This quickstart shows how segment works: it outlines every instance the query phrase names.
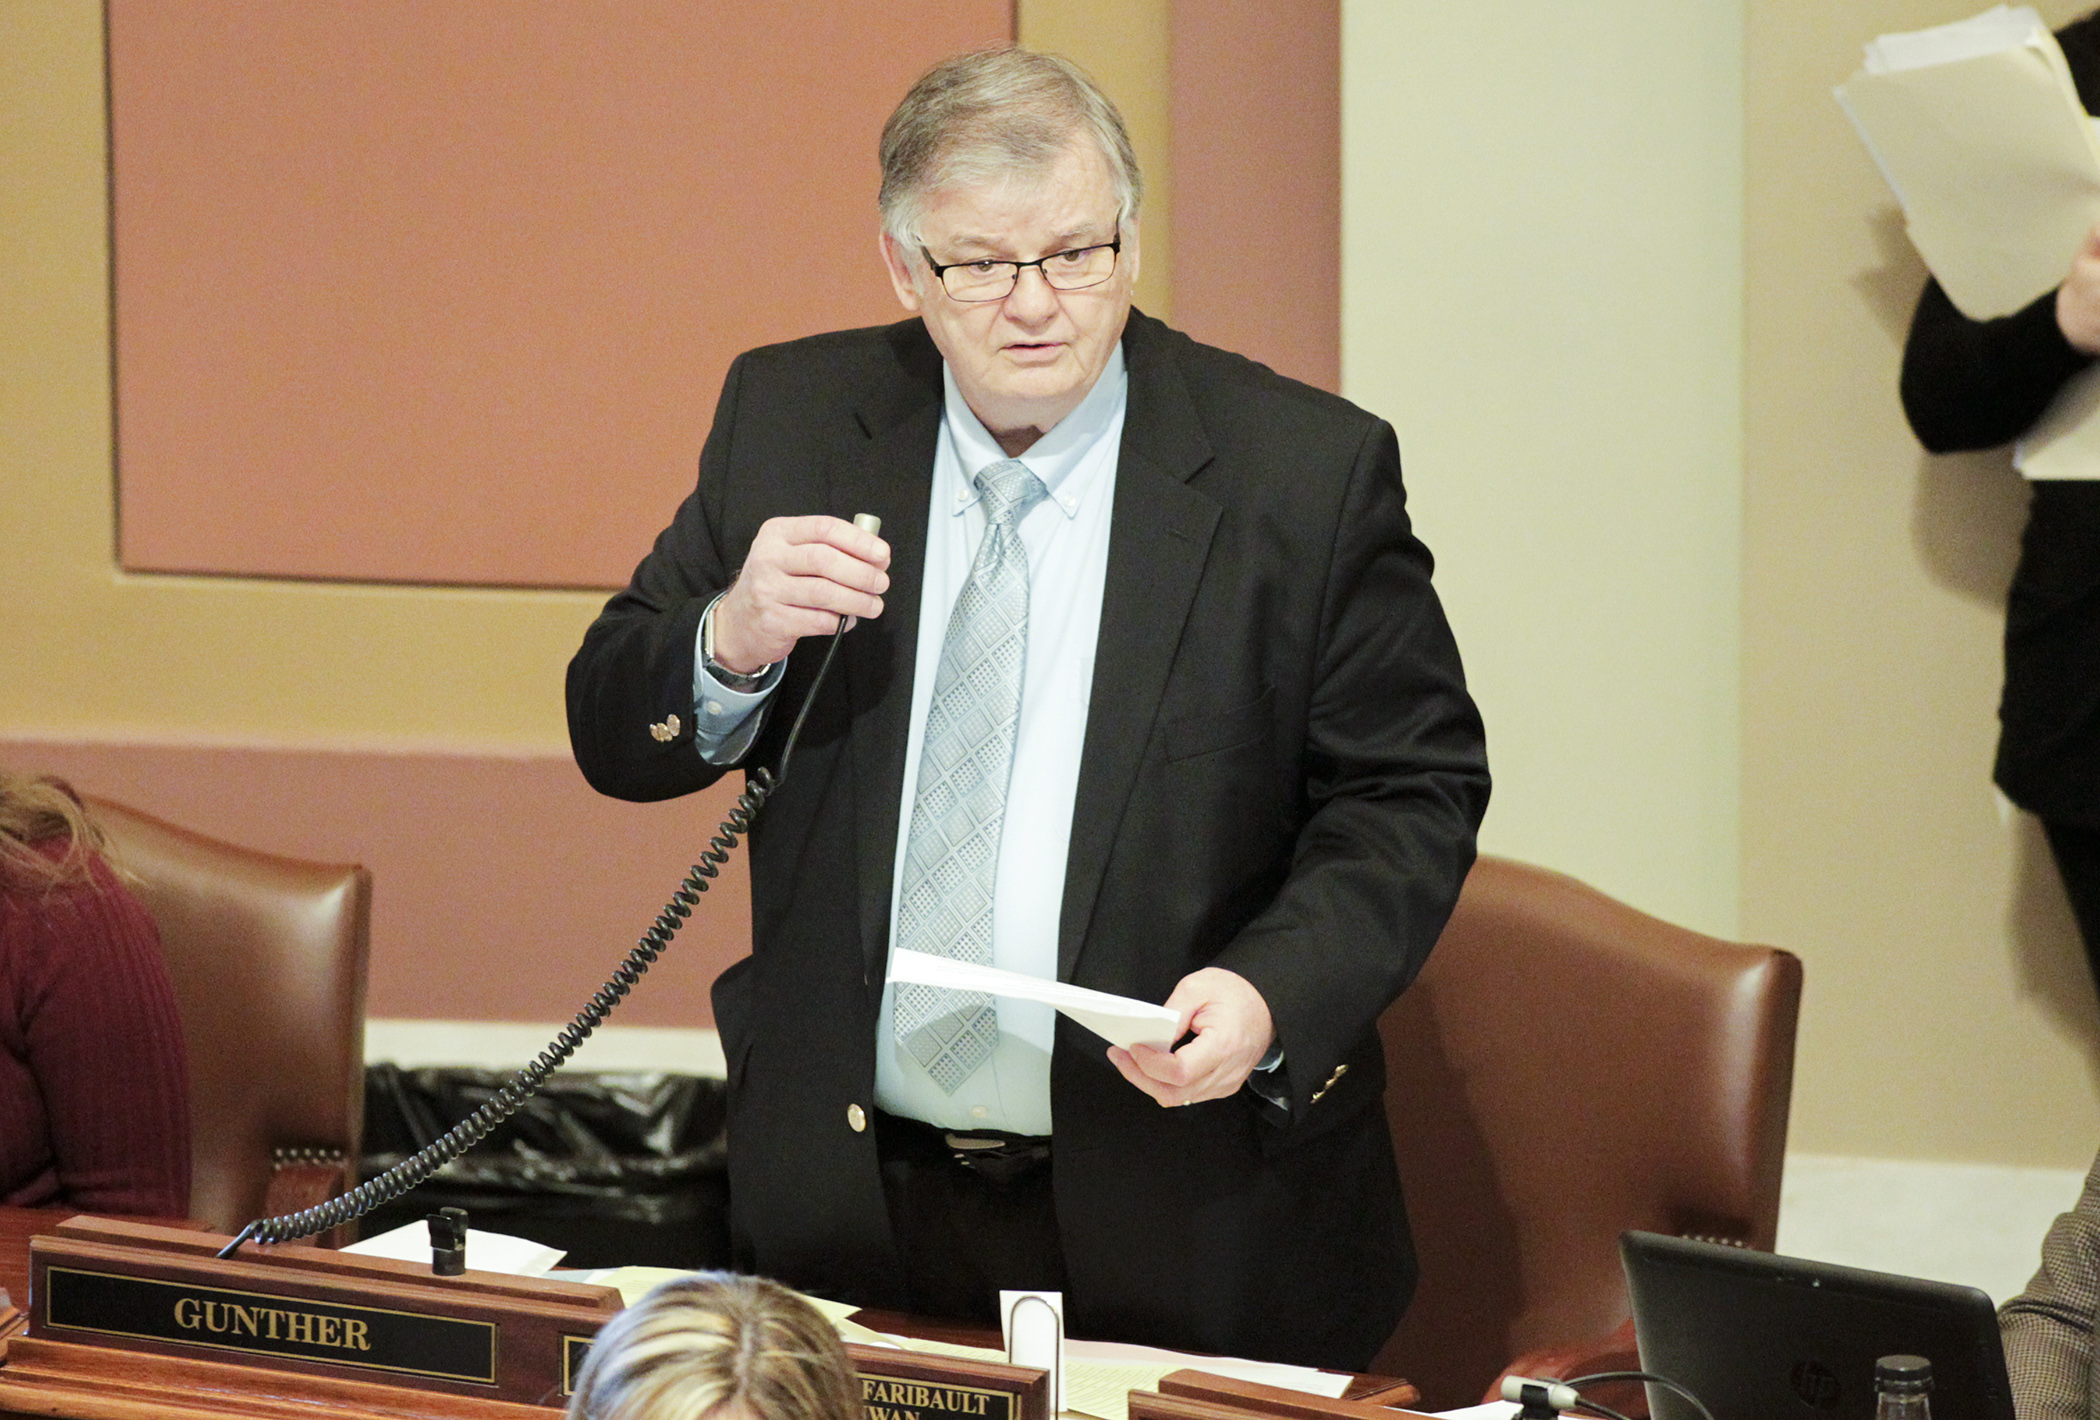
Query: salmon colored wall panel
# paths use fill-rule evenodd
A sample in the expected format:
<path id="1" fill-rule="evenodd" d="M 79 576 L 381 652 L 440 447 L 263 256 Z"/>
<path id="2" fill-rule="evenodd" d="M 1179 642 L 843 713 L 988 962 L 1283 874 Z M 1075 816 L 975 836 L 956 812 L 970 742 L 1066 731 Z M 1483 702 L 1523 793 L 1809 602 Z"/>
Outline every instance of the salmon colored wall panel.
<path id="1" fill-rule="evenodd" d="M 916 74 L 947 53 L 1012 37 L 1011 0 L 760 0 L 756 3 L 361 0 L 357 5 L 109 0 L 121 557 L 129 569 L 499 585 L 619 585 L 686 491 L 729 359 L 751 345 L 900 317 L 875 255 L 876 138 L 883 119 Z"/>
<path id="2" fill-rule="evenodd" d="M 1172 241 L 1174 323 L 1198 338 L 1252 356 L 1285 374 L 1332 391 L 1340 388 L 1340 0 L 1173 0 L 1170 162 L 1176 191 Z"/>
<path id="3" fill-rule="evenodd" d="M 0 738 L 0 763 L 23 771 L 61 774 L 81 792 L 111 798 L 198 831 L 262 850 L 318 860 L 363 862 L 374 872 L 375 889 L 368 1013 L 379 1018 L 548 1022 L 571 1018 L 653 921 L 730 805 L 741 776 L 686 799 L 644 806 L 609 800 L 588 788 L 569 759 L 62 742 Z M 708 990 L 719 971 L 749 950 L 749 886 L 740 849 L 667 952 L 612 1017 L 620 1024 L 694 1028 L 713 1024 Z"/>

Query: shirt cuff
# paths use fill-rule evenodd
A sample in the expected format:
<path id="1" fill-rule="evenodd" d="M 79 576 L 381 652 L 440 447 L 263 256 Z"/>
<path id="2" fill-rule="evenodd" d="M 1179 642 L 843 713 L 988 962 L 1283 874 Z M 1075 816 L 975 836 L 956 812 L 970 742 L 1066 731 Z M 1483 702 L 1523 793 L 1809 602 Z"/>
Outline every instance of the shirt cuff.
<path id="1" fill-rule="evenodd" d="M 784 676 L 785 660 L 772 664 L 759 684 L 751 691 L 738 691 L 727 686 L 707 671 L 701 645 L 702 630 L 696 628 L 693 671 L 694 745 L 702 760 L 721 767 L 737 763 L 749 750 L 765 720 L 764 709 Z M 719 595 L 702 616 L 702 627 L 720 599 Z"/>
<path id="2" fill-rule="evenodd" d="M 1260 1103 L 1260 1114 L 1269 1123 L 1279 1126 L 1289 1121 L 1289 1085 L 1283 1073 L 1284 1052 L 1279 1040 L 1273 1042 L 1246 1079 L 1244 1086 Z"/>

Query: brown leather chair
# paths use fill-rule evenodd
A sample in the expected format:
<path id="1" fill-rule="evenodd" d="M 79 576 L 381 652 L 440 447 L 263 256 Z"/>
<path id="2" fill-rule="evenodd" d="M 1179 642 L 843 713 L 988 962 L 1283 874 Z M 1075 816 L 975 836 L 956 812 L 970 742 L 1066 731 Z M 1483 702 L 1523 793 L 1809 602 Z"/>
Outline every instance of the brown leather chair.
<path id="1" fill-rule="evenodd" d="M 1422 975 L 1380 1020 L 1388 1064 L 1387 1108 L 1422 1269 L 1418 1295 L 1374 1368 L 1415 1381 L 1429 1410 L 1475 1403 L 1505 1373 L 1572 1375 L 1633 1365 L 1630 1311 L 1616 1242 L 1633 1227 L 1771 1250 L 1776 1230 L 1801 982 L 1800 960 L 1779 949 L 1732 944 L 1651 918 L 1561 873 L 1483 856 Z"/>
<path id="2" fill-rule="evenodd" d="M 354 1182 L 363 1122 L 363 1039 L 372 876 L 363 866 L 322 864 L 265 854 L 207 837 L 115 803 L 89 797 L 89 813 L 109 836 L 111 856 L 138 879 L 133 885 L 159 929 L 186 1036 L 191 1086 L 192 1155 L 191 1217 L 220 1232 L 235 1233 L 249 1221 L 315 1205 Z"/>

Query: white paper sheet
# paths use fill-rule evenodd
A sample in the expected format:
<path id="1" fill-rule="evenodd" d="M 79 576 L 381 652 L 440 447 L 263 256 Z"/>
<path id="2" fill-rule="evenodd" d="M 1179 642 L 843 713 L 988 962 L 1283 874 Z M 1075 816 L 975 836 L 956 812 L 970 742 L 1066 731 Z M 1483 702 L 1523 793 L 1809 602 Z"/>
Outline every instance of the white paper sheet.
<path id="1" fill-rule="evenodd" d="M 1522 1406 L 1513 1402 L 1496 1401 L 1491 1403 L 1461 1408 L 1443 1412 L 1433 1412 L 1443 1420 L 1512 1420 L 1521 1412 Z"/>
<path id="2" fill-rule="evenodd" d="M 2033 6 L 2011 7 L 2001 3 L 1971 18 L 1916 31 L 1884 35 L 1864 45 L 1863 69 L 1870 74 L 1888 73 L 1971 58 L 2024 44 L 2047 28 Z"/>
<path id="3" fill-rule="evenodd" d="M 1303 1391 L 1332 1398 L 1340 1396 L 1350 1383 L 1350 1375 L 1294 1365 L 1183 1353 L 1134 1344 L 1091 1341 L 1067 1341 L 1067 1359 L 1108 1364 L 1163 1364 L 1166 1370 L 1189 1368 L 1228 1377 Z"/>
<path id="4" fill-rule="evenodd" d="M 576 1271 L 570 1275 L 570 1280 L 611 1287 L 620 1293 L 623 1306 L 632 1306 L 644 1295 L 662 1282 L 689 1274 L 685 1270 L 636 1265 Z"/>
<path id="5" fill-rule="evenodd" d="M 897 948 L 891 952 L 889 980 L 975 991 L 1049 1004 L 1115 1045 L 1127 1048 L 1140 1042 L 1168 1049 L 1175 1041 L 1180 1015 L 1161 1006 L 1041 978 Z"/>
<path id="6" fill-rule="evenodd" d="M 466 1266 L 471 1270 L 539 1278 L 552 1270 L 564 1256 L 563 1252 L 526 1239 L 468 1228 L 466 1244 Z M 340 1249 L 348 1253 L 428 1264 L 433 1259 L 427 1223 L 419 1220 Z"/>

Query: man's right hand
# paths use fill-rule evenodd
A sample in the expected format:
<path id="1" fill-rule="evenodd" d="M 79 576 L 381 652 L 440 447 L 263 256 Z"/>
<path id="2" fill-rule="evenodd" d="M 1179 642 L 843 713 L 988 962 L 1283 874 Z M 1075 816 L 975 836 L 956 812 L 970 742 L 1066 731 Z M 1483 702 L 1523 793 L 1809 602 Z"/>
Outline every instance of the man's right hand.
<path id="1" fill-rule="evenodd" d="M 737 578 L 715 609 L 713 648 L 715 661 L 731 671 L 749 674 L 784 658 L 802 636 L 832 634 L 842 617 L 878 617 L 884 607 L 879 595 L 888 589 L 889 544 L 843 520 L 823 515 L 771 518 L 761 526 Z"/>
<path id="2" fill-rule="evenodd" d="M 2096 225 L 2087 235 L 2073 262 L 2069 273 L 2057 292 L 2055 304 L 2057 322 L 2068 343 L 2086 354 L 2100 354 L 2100 225 Z"/>

